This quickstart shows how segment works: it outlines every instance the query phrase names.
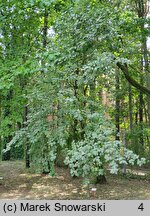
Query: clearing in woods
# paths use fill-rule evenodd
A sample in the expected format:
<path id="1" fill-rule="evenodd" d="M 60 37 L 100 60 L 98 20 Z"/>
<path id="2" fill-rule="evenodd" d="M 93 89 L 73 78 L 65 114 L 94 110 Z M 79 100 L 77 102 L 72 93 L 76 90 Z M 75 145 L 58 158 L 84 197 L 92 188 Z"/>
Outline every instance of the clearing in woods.
<path id="1" fill-rule="evenodd" d="M 54 178 L 48 175 L 34 174 L 24 168 L 24 163 L 19 161 L 10 161 L 8 162 L 0 162 L 0 177 L 2 177 L 0 181 L 0 199 L 94 199 L 89 194 L 89 190 L 84 186 L 82 178 L 71 178 L 68 169 L 62 168 L 56 168 L 57 174 Z M 125 199 L 150 199 L 150 180 L 138 178 L 139 179 L 124 178 L 120 176 L 112 175 L 109 174 L 107 177 L 107 184 L 101 185 L 96 185 L 97 190 L 96 199 L 112 199 L 116 200 Z M 138 173 L 143 175 L 145 174 L 142 170 Z"/>

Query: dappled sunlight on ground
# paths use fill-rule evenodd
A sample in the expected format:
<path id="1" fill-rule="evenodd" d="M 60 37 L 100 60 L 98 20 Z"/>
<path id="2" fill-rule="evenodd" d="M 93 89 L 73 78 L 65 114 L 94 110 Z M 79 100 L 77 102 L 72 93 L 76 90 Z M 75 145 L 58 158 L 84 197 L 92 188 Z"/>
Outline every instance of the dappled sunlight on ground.
<path id="1" fill-rule="evenodd" d="M 3 178 L 0 183 L 0 199 L 93 199 L 90 195 L 89 189 L 83 184 L 83 180 L 80 178 L 71 178 L 68 169 L 60 168 L 56 168 L 57 172 L 56 176 L 52 177 L 48 175 L 32 174 L 26 171 L 22 162 L 2 162 L 0 165 L 0 174 Z M 96 185 L 97 190 L 96 199 L 150 199 L 150 183 L 148 180 L 128 179 L 118 177 L 116 176 L 110 175 L 106 177 L 108 181 L 107 184 L 101 185 Z M 143 173 L 141 170 L 137 172 L 143 175 Z"/>

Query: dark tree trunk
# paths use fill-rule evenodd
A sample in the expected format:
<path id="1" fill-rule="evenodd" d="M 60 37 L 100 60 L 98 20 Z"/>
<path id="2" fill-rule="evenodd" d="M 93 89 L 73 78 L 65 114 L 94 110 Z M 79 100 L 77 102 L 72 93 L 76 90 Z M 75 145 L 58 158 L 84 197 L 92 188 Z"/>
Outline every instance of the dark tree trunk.
<path id="1" fill-rule="evenodd" d="M 9 117 L 11 113 L 11 109 L 10 107 L 11 101 L 13 97 L 13 92 L 14 91 L 10 90 L 7 95 L 6 100 L 6 106 L 4 108 L 4 118 L 5 118 Z M 13 136 L 9 135 L 3 138 L 3 148 L 4 150 L 7 149 L 7 144 L 11 141 L 12 137 Z M 2 160 L 10 160 L 10 150 L 6 151 L 6 152 L 2 154 Z M 8 125 L 9 131 L 10 129 L 11 131 L 12 126 L 10 122 Z M 10 131 L 8 132 L 11 133 Z"/>
<path id="2" fill-rule="evenodd" d="M 2 158 L 2 136 L 0 134 L 0 161 Z M 0 96 L 0 120 L 2 116 L 1 117 L 2 113 L 2 102 L 1 93 Z"/>
<path id="3" fill-rule="evenodd" d="M 47 38 L 48 24 L 48 12 L 47 8 L 45 8 L 44 15 L 44 20 L 43 33 L 43 48 L 46 48 L 47 44 Z"/>
<path id="4" fill-rule="evenodd" d="M 136 112 L 135 115 L 135 123 L 137 126 L 138 122 L 138 112 Z"/>
<path id="5" fill-rule="evenodd" d="M 130 83 L 129 84 L 129 111 L 130 125 L 130 131 L 132 131 L 133 127 L 133 117 L 132 104 L 132 87 Z"/>
<path id="6" fill-rule="evenodd" d="M 101 176 L 97 176 L 96 180 L 96 184 L 106 184 L 107 182 L 105 175 L 99 175 Z"/>
<path id="7" fill-rule="evenodd" d="M 28 138 L 26 138 L 25 149 L 25 160 L 26 168 L 30 168 L 30 158 L 29 154 L 30 146 Z M 27 104 L 24 108 L 24 127 L 28 126 L 27 125 L 28 111 L 28 107 Z"/>
<path id="8" fill-rule="evenodd" d="M 75 119 L 73 121 L 73 138 L 76 142 L 78 140 L 79 136 L 77 128 L 78 128 L 78 121 L 79 120 Z M 77 67 L 77 70 L 75 72 L 76 78 L 74 82 L 74 95 L 77 100 L 78 98 L 78 80 L 79 70 Z"/>
<path id="9" fill-rule="evenodd" d="M 115 76 L 116 80 L 116 84 L 115 85 L 116 89 L 116 93 L 115 108 L 115 117 L 116 133 L 116 140 L 120 140 L 120 135 L 119 137 L 120 129 L 120 99 L 119 95 L 120 87 L 120 81 L 118 71 L 116 71 L 116 78 Z"/>
<path id="10" fill-rule="evenodd" d="M 26 138 L 26 142 L 24 144 L 24 152 L 25 164 L 26 168 L 30 168 L 30 158 L 29 154 L 30 146 L 29 141 L 27 136 Z M 26 105 L 24 106 L 23 115 L 23 125 L 22 123 L 21 127 L 25 128 L 27 127 L 28 113 L 28 109 L 27 102 L 26 100 Z M 27 94 L 27 90 L 25 89 L 28 81 L 27 78 L 23 77 L 20 77 L 20 86 L 23 92 L 24 89 L 26 96 Z M 25 63 L 25 58 L 24 61 Z"/>
<path id="11" fill-rule="evenodd" d="M 143 99 L 143 95 L 144 94 L 140 93 L 139 98 L 139 119 L 141 132 L 140 135 L 140 142 L 142 146 L 144 145 L 143 130 L 143 101 L 144 103 Z"/>

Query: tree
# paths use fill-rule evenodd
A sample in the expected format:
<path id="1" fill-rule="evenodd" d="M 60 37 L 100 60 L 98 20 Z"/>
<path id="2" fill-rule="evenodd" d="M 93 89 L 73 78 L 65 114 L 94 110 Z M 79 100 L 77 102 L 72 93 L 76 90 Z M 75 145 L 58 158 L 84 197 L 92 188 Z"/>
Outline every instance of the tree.
<path id="1" fill-rule="evenodd" d="M 126 149 L 121 143 L 123 130 L 128 130 L 130 124 L 134 130 L 135 126 L 132 121 L 133 116 L 137 109 L 137 123 L 140 119 L 144 124 L 144 111 L 145 99 L 144 94 L 149 95 L 150 91 L 146 85 L 144 79 L 144 73 L 140 72 L 141 66 L 141 55 L 135 55 L 139 50 L 141 43 L 139 33 L 144 32 L 137 23 L 139 18 L 129 4 L 125 5 L 128 1 L 124 1 L 118 4 L 118 1 L 96 1 L 92 0 L 80 1 L 44 1 L 30 1 L 25 4 L 21 2 L 12 1 L 14 5 L 12 11 L 12 3 L 7 2 L 9 7 L 5 8 L 6 4 L 2 4 L 2 14 L 11 13 L 13 19 L 5 18 L 2 34 L 3 36 L 1 56 L 3 57 L 3 71 L 0 77 L 3 82 L 1 106 L 3 129 L 8 129 L 8 135 L 11 135 L 11 139 L 6 142 L 5 150 L 9 150 L 14 145 L 24 146 L 27 166 L 35 167 L 38 172 L 55 174 L 54 167 L 61 151 L 66 159 L 65 161 L 70 168 L 72 176 L 88 176 L 92 174 L 99 181 L 105 178 L 105 171 L 109 165 L 112 173 L 117 173 L 120 165 L 128 163 L 132 164 L 136 161 L 140 166 L 144 160 L 139 160 L 139 157 L 132 152 Z M 10 116 L 12 116 L 16 101 L 21 100 L 21 105 L 19 108 L 20 120 L 15 113 L 13 122 L 9 120 L 7 126 L 4 124 L 7 119 L 3 114 L 7 104 L 7 95 L 12 89 L 13 95 L 9 106 Z M 110 98 L 110 107 L 104 106 L 101 92 L 106 91 Z M 139 99 L 136 90 L 140 91 L 140 102 L 144 105 L 139 111 Z M 141 138 L 145 141 L 144 132 L 145 127 L 143 125 Z M 6 136 L 3 131 L 0 135 L 3 143 Z M 132 108 L 132 100 L 138 102 Z M 116 136 L 115 124 L 120 137 Z M 133 86 L 132 91 L 126 80 Z M 18 49 L 22 45 L 23 50 Z M 8 43 L 11 37 L 11 44 Z M 115 101 L 116 107 L 113 106 Z"/>

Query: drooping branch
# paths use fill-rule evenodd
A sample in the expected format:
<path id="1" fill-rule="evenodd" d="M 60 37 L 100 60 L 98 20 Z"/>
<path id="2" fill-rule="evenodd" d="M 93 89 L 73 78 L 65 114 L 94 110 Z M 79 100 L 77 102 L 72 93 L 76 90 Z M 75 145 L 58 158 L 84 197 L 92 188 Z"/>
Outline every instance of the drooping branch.
<path id="1" fill-rule="evenodd" d="M 128 71 L 128 67 L 126 63 L 122 64 L 119 62 L 117 62 L 117 66 L 121 69 L 125 76 L 125 77 L 132 86 L 133 86 L 138 90 L 142 92 L 147 95 L 150 95 L 150 90 L 140 84 L 129 75 Z"/>

